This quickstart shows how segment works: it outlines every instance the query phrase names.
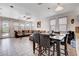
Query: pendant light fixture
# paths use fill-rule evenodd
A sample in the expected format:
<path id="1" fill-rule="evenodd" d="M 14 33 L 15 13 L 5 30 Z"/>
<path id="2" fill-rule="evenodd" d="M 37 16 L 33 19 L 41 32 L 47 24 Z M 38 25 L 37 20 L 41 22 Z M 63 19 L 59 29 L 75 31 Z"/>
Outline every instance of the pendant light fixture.
<path id="1" fill-rule="evenodd" d="M 61 6 L 60 3 L 57 3 L 57 7 L 56 7 L 55 11 L 61 11 L 65 8 Z"/>

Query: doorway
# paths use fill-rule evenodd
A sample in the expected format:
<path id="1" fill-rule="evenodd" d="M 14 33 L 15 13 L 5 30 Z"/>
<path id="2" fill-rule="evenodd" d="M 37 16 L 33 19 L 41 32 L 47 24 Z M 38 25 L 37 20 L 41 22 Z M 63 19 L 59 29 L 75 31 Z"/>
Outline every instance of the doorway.
<path id="1" fill-rule="evenodd" d="M 10 36 L 9 33 L 9 21 L 7 20 L 2 20 L 2 38 L 6 38 Z"/>

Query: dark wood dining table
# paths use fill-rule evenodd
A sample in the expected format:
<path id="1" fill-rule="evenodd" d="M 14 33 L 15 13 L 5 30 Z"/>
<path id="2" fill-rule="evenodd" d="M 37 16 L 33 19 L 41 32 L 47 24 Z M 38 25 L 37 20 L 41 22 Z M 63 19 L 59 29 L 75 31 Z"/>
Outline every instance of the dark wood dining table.
<path id="1" fill-rule="evenodd" d="M 60 56 L 61 55 L 60 48 L 61 41 L 63 41 L 63 40 L 66 35 L 67 34 L 61 34 L 63 35 L 59 34 L 58 35 L 52 36 L 49 37 L 53 40 L 51 41 L 55 41 L 56 42 L 56 46 L 57 56 Z"/>

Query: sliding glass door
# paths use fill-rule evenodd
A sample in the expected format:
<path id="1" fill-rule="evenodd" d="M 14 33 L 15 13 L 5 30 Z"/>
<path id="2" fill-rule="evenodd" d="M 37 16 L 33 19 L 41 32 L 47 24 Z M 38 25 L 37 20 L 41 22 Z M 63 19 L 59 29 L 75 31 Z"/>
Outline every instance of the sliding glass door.
<path id="1" fill-rule="evenodd" d="M 2 20 L 2 38 L 10 37 L 9 36 L 9 21 L 7 20 Z"/>

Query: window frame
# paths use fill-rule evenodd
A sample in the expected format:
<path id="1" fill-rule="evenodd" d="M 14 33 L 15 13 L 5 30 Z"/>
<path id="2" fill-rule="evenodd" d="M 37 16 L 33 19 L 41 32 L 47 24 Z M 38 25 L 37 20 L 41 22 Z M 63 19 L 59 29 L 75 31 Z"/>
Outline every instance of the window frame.
<path id="1" fill-rule="evenodd" d="M 67 16 L 62 17 L 58 18 L 58 20 L 61 18 L 66 18 L 66 23 L 65 24 L 61 23 L 63 24 L 58 23 L 59 25 L 59 31 L 67 31 L 67 24 L 68 24 Z M 60 25 L 62 27 L 64 24 L 66 27 L 65 26 L 66 29 L 64 30 L 60 30 Z"/>

